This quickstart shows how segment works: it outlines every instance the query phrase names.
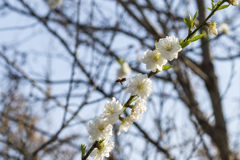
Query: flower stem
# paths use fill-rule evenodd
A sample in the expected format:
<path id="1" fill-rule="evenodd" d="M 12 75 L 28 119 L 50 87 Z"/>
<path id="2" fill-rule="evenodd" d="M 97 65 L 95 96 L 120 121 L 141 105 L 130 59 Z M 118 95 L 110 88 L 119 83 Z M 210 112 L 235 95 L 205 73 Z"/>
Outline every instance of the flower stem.
<path id="1" fill-rule="evenodd" d="M 158 73 L 159 71 L 157 68 L 156 72 L 151 72 L 148 74 L 148 78 L 149 78 L 154 75 Z"/>
<path id="2" fill-rule="evenodd" d="M 131 95 L 127 102 L 125 103 L 123 107 L 126 108 L 131 104 L 136 96 L 137 95 Z"/>
<path id="3" fill-rule="evenodd" d="M 91 153 L 97 146 L 99 141 L 95 141 L 94 143 L 87 153 L 87 154 L 82 156 L 82 160 L 87 160 L 87 159 Z"/>

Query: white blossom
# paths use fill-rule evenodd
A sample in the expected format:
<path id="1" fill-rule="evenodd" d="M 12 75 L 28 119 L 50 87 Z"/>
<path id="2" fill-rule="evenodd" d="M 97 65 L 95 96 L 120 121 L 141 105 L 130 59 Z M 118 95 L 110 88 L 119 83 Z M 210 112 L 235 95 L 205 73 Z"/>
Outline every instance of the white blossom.
<path id="1" fill-rule="evenodd" d="M 122 121 L 120 124 L 120 128 L 118 132 L 118 136 L 119 135 L 124 131 L 127 132 L 127 131 L 133 123 L 134 122 L 141 119 L 141 114 L 145 112 L 146 112 L 147 108 L 146 107 L 146 101 L 144 99 L 140 99 L 136 101 L 134 107 L 133 105 L 132 110 L 130 115 L 124 119 Z"/>
<path id="2" fill-rule="evenodd" d="M 218 35 L 218 31 L 216 27 L 217 25 L 217 23 L 215 22 L 208 22 L 208 29 L 209 35 Z"/>
<path id="3" fill-rule="evenodd" d="M 48 4 L 51 9 L 53 9 L 57 6 L 62 4 L 62 0 L 48 0 Z"/>
<path id="4" fill-rule="evenodd" d="M 145 112 L 146 112 L 147 108 L 146 105 L 146 101 L 144 99 L 140 99 L 136 101 L 134 107 L 133 105 L 131 113 L 130 118 L 133 119 L 134 122 L 141 119 L 141 114 Z"/>
<path id="5" fill-rule="evenodd" d="M 224 23 L 223 22 L 220 26 L 220 29 L 222 33 L 226 34 L 230 34 L 230 30 L 228 24 Z"/>
<path id="6" fill-rule="evenodd" d="M 129 63 L 124 62 L 121 66 L 121 67 L 118 71 L 118 77 L 122 77 L 120 78 L 125 77 L 129 75 L 130 75 L 131 71 L 131 69 L 129 65 L 127 64 Z"/>
<path id="7" fill-rule="evenodd" d="M 127 131 L 133 123 L 134 122 L 132 118 L 129 116 L 125 118 L 125 120 L 124 118 L 120 124 L 120 128 L 117 134 L 120 135 L 123 131 L 127 132 Z"/>
<path id="8" fill-rule="evenodd" d="M 146 112 L 147 108 L 146 105 L 146 101 L 144 99 L 140 99 L 136 101 L 134 107 L 132 108 L 136 111 L 141 113 L 141 114 L 145 112 Z"/>
<path id="9" fill-rule="evenodd" d="M 113 97 L 111 102 L 106 101 L 108 102 L 105 105 L 104 112 L 100 115 L 105 118 L 106 118 L 109 123 L 112 124 L 117 123 L 115 122 L 119 119 L 119 115 L 122 114 L 124 109 L 120 102 L 118 101 Z"/>
<path id="10" fill-rule="evenodd" d="M 129 94 L 130 92 L 132 96 L 133 95 L 141 96 L 142 99 L 146 99 L 152 92 L 152 81 L 149 79 L 147 74 L 142 75 L 141 73 L 138 74 L 132 77 L 129 81 L 129 83 L 127 87 L 128 88 L 127 91 Z"/>
<path id="11" fill-rule="evenodd" d="M 140 113 L 133 110 L 132 109 L 131 115 L 130 113 L 129 117 L 133 122 L 137 122 L 136 121 L 141 119 L 141 114 Z"/>
<path id="12" fill-rule="evenodd" d="M 106 138 L 100 145 L 99 143 L 99 146 L 93 150 L 93 151 L 90 155 L 91 157 L 96 156 L 92 159 L 95 160 L 103 160 L 104 157 L 109 157 L 109 152 L 113 149 L 114 145 L 114 142 L 109 142 L 108 144 L 108 140 L 110 139 Z"/>
<path id="13" fill-rule="evenodd" d="M 112 125 L 108 123 L 109 122 L 105 119 L 107 118 L 99 117 L 96 116 L 94 120 L 89 121 L 88 125 L 87 132 L 90 134 L 89 139 L 93 141 L 98 141 L 102 139 L 104 139 L 108 137 L 112 136 Z"/>
<path id="14" fill-rule="evenodd" d="M 161 55 L 170 61 L 174 59 L 174 58 L 177 59 L 178 57 L 178 51 L 179 53 L 182 49 L 180 45 L 179 44 L 178 38 L 174 38 L 176 37 L 173 35 L 165 38 L 163 38 L 159 39 L 159 42 L 156 43 L 157 49 L 160 51 Z"/>
<path id="15" fill-rule="evenodd" d="M 156 72 L 157 68 L 160 71 L 162 71 L 162 66 L 166 64 L 167 63 L 167 59 L 164 58 L 159 51 L 160 50 L 153 50 L 155 51 L 147 50 L 148 51 L 144 52 L 143 58 L 142 60 L 144 64 L 145 62 L 147 70 L 148 69 L 151 69 L 152 72 Z"/>

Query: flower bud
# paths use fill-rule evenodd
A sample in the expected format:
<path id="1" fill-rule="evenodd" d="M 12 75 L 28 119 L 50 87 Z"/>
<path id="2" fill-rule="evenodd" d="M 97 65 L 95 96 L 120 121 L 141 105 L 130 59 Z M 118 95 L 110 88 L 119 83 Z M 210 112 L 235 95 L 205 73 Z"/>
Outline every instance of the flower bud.
<path id="1" fill-rule="evenodd" d="M 239 5 L 238 0 L 227 0 L 229 4 L 230 3 L 231 5 L 238 6 Z"/>
<path id="2" fill-rule="evenodd" d="M 218 35 L 218 31 L 216 27 L 217 25 L 217 23 L 215 22 L 206 22 L 205 26 L 206 24 L 208 27 L 208 31 L 210 35 Z"/>
<path id="3" fill-rule="evenodd" d="M 224 34 L 230 34 L 230 30 L 228 24 L 224 23 L 223 22 L 220 26 L 220 31 Z"/>
<path id="4" fill-rule="evenodd" d="M 118 69 L 118 74 L 117 72 L 118 77 L 121 77 L 119 78 L 125 77 L 131 74 L 131 67 L 127 64 L 129 63 L 123 62 L 121 65 L 121 67 L 122 68 Z"/>

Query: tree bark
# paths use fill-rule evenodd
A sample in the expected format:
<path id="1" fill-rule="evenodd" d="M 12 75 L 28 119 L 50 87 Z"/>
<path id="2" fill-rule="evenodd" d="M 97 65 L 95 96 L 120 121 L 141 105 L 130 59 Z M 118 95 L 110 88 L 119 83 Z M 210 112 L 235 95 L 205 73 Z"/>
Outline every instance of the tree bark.
<path id="1" fill-rule="evenodd" d="M 201 67 L 208 77 L 208 78 L 205 82 L 206 87 L 208 91 L 209 95 L 211 99 L 211 103 L 213 108 L 215 121 L 214 132 L 210 134 L 211 138 L 218 148 L 222 160 L 229 160 L 231 154 L 228 141 L 228 136 L 226 126 L 226 121 L 225 121 L 222 109 L 221 97 L 219 92 L 218 85 L 218 81 L 214 68 L 211 55 L 209 43 L 207 39 L 203 38 L 201 40 L 201 46 L 203 59 Z M 199 9 L 199 16 L 198 18 L 201 23 L 206 17 L 206 10 L 205 1 L 203 0 L 197 0 L 197 4 Z M 206 31 L 207 33 L 207 29 L 208 28 L 205 27 L 201 28 L 201 31 Z"/>

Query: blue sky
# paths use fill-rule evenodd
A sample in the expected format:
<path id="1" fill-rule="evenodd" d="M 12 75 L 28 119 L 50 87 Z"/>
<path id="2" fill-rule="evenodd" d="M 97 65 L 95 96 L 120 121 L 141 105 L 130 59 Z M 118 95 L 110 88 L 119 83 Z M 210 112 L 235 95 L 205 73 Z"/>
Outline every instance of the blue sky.
<path id="1" fill-rule="evenodd" d="M 49 73 L 52 80 L 66 80 L 70 78 L 71 70 L 72 57 L 68 55 L 66 50 L 62 47 L 60 42 L 53 36 L 40 24 L 34 19 L 10 12 L 10 14 L 0 17 L 0 38 L 0 46 L 4 45 L 15 48 L 6 53 L 7 57 L 21 66 L 21 56 L 23 51 L 27 56 L 27 63 L 22 66 L 25 72 L 35 79 L 44 79 L 46 74 Z M 232 61 L 215 61 L 214 65 L 219 79 L 219 86 L 221 94 L 225 93 L 228 84 L 231 83 L 231 85 L 223 99 L 223 109 L 227 122 L 229 119 L 228 127 L 231 143 L 238 141 L 235 133 L 240 133 L 239 126 L 239 120 L 234 116 L 240 116 L 240 59 Z M 188 119 L 189 112 L 181 102 L 170 98 L 163 106 L 163 117 L 176 116 L 175 124 L 179 131 L 173 136 L 172 145 L 180 141 L 184 141 L 184 134 L 188 129 L 191 130 L 192 126 Z M 120 34 L 115 38 L 111 48 L 113 50 L 118 50 L 132 43 L 134 47 L 129 54 L 127 50 L 122 53 L 127 56 L 127 61 L 131 63 L 137 60 L 138 55 L 142 55 L 147 48 L 142 48 L 139 42 L 126 36 Z M 58 129 L 62 119 L 63 111 L 61 108 L 54 108 L 46 118 L 37 125 L 53 133 Z M 197 88 L 196 95 L 202 109 L 206 115 L 210 116 L 212 113 L 210 101 L 205 92 L 204 85 L 199 79 L 193 76 L 191 80 Z M 90 120 L 101 113 L 106 101 L 104 100 L 95 105 L 85 107 L 78 115 L 85 120 Z M 222 43 L 231 46 L 231 42 L 232 36 L 239 33 L 239 29 L 227 36 L 223 36 L 219 40 L 212 43 L 212 52 L 214 56 L 227 56 L 229 51 L 222 48 L 215 48 L 216 43 Z M 155 113 L 154 108 L 149 108 L 139 123 L 143 124 L 145 130 L 153 130 L 155 124 L 152 123 L 152 117 Z M 84 134 L 87 137 L 76 143 L 89 143 L 85 129 L 86 125 L 81 125 L 73 127 L 68 131 L 64 131 L 63 135 L 72 132 Z M 91 62 L 91 56 L 92 50 L 81 47 L 79 49 L 79 59 L 85 62 Z M 51 89 L 53 94 L 58 94 L 67 93 L 68 85 L 53 85 Z M 121 11 L 113 2 L 104 1 L 102 5 L 108 8 L 105 14 L 108 15 L 117 9 Z M 32 6 L 42 13 L 46 13 L 48 7 L 39 1 L 32 2 Z M 167 91 L 172 91 L 173 87 L 168 85 L 164 87 L 163 83 L 154 82 L 156 89 L 160 88 Z M 6 63 L 0 58 L 0 78 L 4 79 Z M 219 12 L 213 19 L 219 23 L 223 22 L 225 12 Z M 83 100 L 78 98 L 71 99 L 71 109 L 75 110 L 77 105 Z M 108 78 L 114 80 L 116 77 L 116 72 L 119 67 L 117 63 L 110 70 L 112 77 Z M 114 96 L 121 101 L 126 100 L 129 95 L 123 92 Z M 21 89 L 27 96 L 32 89 L 27 83 Z M 58 31 L 62 36 L 67 37 L 67 34 L 58 26 L 52 24 L 52 27 Z M 73 93 L 79 94 L 87 88 L 81 86 L 76 86 Z M 5 28 L 20 26 L 29 26 L 27 25 L 35 26 L 25 29 L 14 29 L 6 30 Z M 43 112 L 40 104 L 37 103 L 33 110 L 36 114 Z M 234 55 L 239 53 L 239 46 L 234 45 L 230 54 Z M 82 21 L 87 20 L 84 13 L 90 8 L 82 8 L 83 12 L 81 15 Z M 134 138 L 137 130 L 132 126 L 129 135 Z M 76 78 L 83 79 L 87 79 L 78 71 L 76 71 Z M 236 11 L 231 5 L 226 11 L 227 13 Z M 142 157 L 135 153 L 131 156 L 133 160 Z M 140 149 L 137 144 L 143 143 L 140 138 L 136 142 L 136 150 Z M 95 91 L 91 99 L 100 97 Z M 160 100 L 155 98 L 152 99 L 158 106 Z M 33 89 L 34 94 L 42 96 L 37 90 Z M 188 47 L 196 47 L 199 43 L 194 43 Z M 4 86 L 7 81 L 0 81 L 0 85 Z M 65 97 L 58 99 L 65 104 Z M 196 133 L 188 133 L 189 137 L 194 136 Z M 230 83 L 229 78 L 233 72 L 233 78 Z M 46 86 L 40 83 L 38 84 L 47 90 Z M 239 23 L 237 19 L 233 27 Z M 180 129 L 186 125 L 185 131 Z M 72 39 L 67 42 L 74 44 Z M 173 97 L 178 95 L 173 91 Z M 47 121 L 51 121 L 47 126 L 45 125 Z M 52 57 L 51 64 L 48 60 Z M 146 68 L 142 63 L 141 68 Z M 194 10 L 189 12 L 194 14 Z M 164 75 L 164 73 L 159 73 L 159 75 Z M 216 38 L 213 35 L 211 39 Z M 17 54 L 16 51 L 21 51 Z M 49 104 L 54 107 L 54 104 Z M 131 54 L 133 52 L 138 54 Z M 130 77 L 134 75 L 134 72 Z"/>

